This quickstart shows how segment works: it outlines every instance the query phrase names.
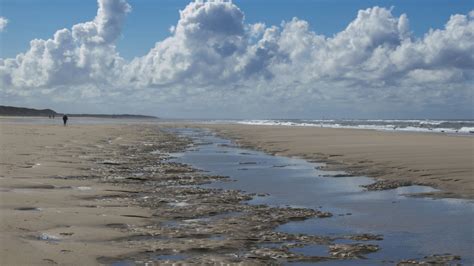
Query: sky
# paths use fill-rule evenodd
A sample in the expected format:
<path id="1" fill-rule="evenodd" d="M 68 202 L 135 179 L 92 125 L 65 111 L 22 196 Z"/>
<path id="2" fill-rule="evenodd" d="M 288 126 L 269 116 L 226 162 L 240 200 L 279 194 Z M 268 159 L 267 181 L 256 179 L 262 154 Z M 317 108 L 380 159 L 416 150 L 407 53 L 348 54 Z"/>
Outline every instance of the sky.
<path id="1" fill-rule="evenodd" d="M 413 1 L 295 0 L 186 1 L 178 0 L 68 0 L 0 0 L 0 104 L 54 109 L 59 112 L 141 113 L 173 118 L 436 118 L 473 118 L 474 66 L 474 1 L 425 0 Z"/>

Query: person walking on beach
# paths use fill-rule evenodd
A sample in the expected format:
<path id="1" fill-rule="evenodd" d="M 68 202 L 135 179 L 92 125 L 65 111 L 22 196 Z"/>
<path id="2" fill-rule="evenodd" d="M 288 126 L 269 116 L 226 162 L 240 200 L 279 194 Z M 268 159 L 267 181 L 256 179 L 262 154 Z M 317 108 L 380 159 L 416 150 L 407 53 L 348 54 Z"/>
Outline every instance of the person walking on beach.
<path id="1" fill-rule="evenodd" d="M 63 114 L 63 120 L 64 126 L 66 126 L 68 118 L 69 117 L 65 114 L 64 116 Z"/>

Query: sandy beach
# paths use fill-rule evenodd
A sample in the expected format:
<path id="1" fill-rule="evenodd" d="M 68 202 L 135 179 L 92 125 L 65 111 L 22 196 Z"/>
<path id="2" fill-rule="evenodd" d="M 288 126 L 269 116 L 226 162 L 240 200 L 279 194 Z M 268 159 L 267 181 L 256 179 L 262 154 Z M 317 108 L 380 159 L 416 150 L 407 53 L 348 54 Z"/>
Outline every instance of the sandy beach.
<path id="1" fill-rule="evenodd" d="M 432 186 L 441 190 L 437 193 L 430 193 L 425 196 L 464 198 L 470 199 L 474 198 L 474 138 L 470 136 L 401 132 L 384 132 L 372 130 L 348 129 L 338 129 L 311 127 L 268 126 L 248 125 L 222 124 L 214 125 L 205 124 L 199 126 L 215 130 L 225 136 L 236 140 L 239 144 L 283 156 L 294 156 L 313 161 L 328 162 L 328 168 L 345 170 L 354 175 L 363 175 L 376 178 L 380 180 L 386 180 L 371 188 L 376 189 L 393 188 L 401 185 L 418 184 Z"/>
<path id="2" fill-rule="evenodd" d="M 304 261 L 313 262 L 347 259 L 359 259 L 380 249 L 376 242 L 384 239 L 381 235 L 359 232 L 355 234 L 338 234 L 330 236 L 274 231 L 279 226 L 294 221 L 301 221 L 312 218 L 331 219 L 332 213 L 318 209 L 283 206 L 275 207 L 245 203 L 258 195 L 236 190 L 197 186 L 214 182 L 230 182 L 227 176 L 211 175 L 183 164 L 170 161 L 170 153 L 199 148 L 200 144 L 165 130 L 171 125 L 134 124 L 130 125 L 45 125 L 18 123 L 1 123 L 0 197 L 1 265 L 69 264 L 80 265 L 111 264 L 116 262 L 137 263 L 175 262 L 200 263 L 243 263 L 260 264 Z M 415 142 L 425 148 L 423 153 L 449 146 L 453 154 L 471 151 L 467 144 L 472 143 L 470 138 L 408 134 L 403 135 L 374 132 L 283 128 L 222 125 L 211 127 L 228 136 L 238 139 L 240 143 L 275 153 L 331 162 L 367 161 L 352 165 L 372 166 L 376 170 L 378 161 L 369 155 L 369 151 L 361 152 L 369 140 L 379 135 L 379 142 L 391 137 L 406 145 L 397 152 L 402 153 Z M 443 181 L 452 196 L 471 197 L 472 189 L 466 187 L 472 183 L 467 176 L 469 164 L 460 165 L 457 172 L 440 164 L 439 168 L 446 172 L 453 171 L 459 181 Z M 328 249 L 327 255 L 319 256 L 292 252 L 293 248 L 320 244 Z M 456 255 L 429 258 L 437 261 L 458 260 Z M 433 148 L 430 144 L 445 139 L 448 143 Z M 402 161 L 397 161 L 405 172 L 415 163 L 402 165 Z M 377 147 L 368 145 L 371 154 L 377 154 Z M 268 243 L 280 243 L 278 247 L 267 248 Z M 349 244 L 338 244 L 339 240 L 354 241 Z M 426 158 L 421 166 L 432 165 Z M 315 134 L 320 134 L 320 140 L 314 142 Z M 418 153 L 414 153 L 411 160 L 417 160 Z M 341 139 L 338 145 L 329 142 Z M 419 142 L 421 138 L 428 138 L 427 142 Z M 375 156 L 387 160 L 390 156 Z M 458 188 L 459 183 L 464 184 L 464 188 Z M 405 144 L 408 137 L 413 139 Z"/>
<path id="3" fill-rule="evenodd" d="M 4 1 L 0 2 L 0 266 L 33 265 L 304 265 L 309 264 L 362 266 L 371 265 L 474 265 L 474 6 L 472 0 L 406 1 L 243 1 L 221 0 L 156 1 L 122 0 L 60 1 Z"/>
<path id="4" fill-rule="evenodd" d="M 126 245 L 112 245 L 106 244 L 108 240 L 128 235 L 105 225 L 112 223 L 131 223 L 140 224 L 142 219 L 122 216 L 126 214 L 147 215 L 147 210 L 126 205 L 118 201 L 102 202 L 87 200 L 116 193 L 117 187 L 113 185 L 99 182 L 88 177 L 95 173 L 89 169 L 96 167 L 95 160 L 106 160 L 112 142 L 125 143 L 131 139 L 126 136 L 135 130 L 126 127 L 112 126 L 72 126 L 64 127 L 60 125 L 30 125 L 0 124 L 1 135 L 0 139 L 1 159 L 0 172 L 1 250 L 0 256 L 2 265 L 60 264 L 73 264 L 94 265 L 99 255 L 115 255 L 135 251 Z"/>
<path id="5" fill-rule="evenodd" d="M 241 204 L 253 196 L 240 191 L 200 188 L 195 185 L 226 179 L 226 176 L 211 176 L 184 165 L 167 161 L 170 152 L 182 151 L 190 142 L 151 125 L 73 125 L 65 127 L 58 125 L 42 125 L 1 123 L 0 209 L 1 251 L 0 256 L 2 265 L 48 265 L 52 264 L 85 265 L 108 264 L 121 261 L 138 263 L 158 261 L 164 263 L 186 258 L 182 253 L 195 255 L 186 261 L 190 263 L 253 262 L 276 261 L 277 257 L 299 260 L 303 259 L 316 261 L 338 259 L 341 255 L 324 258 L 310 258 L 285 251 L 268 251 L 257 246 L 262 241 L 279 241 L 289 239 L 296 243 L 307 243 L 330 244 L 335 240 L 326 237 L 286 234 L 272 231 L 279 225 L 292 220 L 302 220 L 312 217 L 330 217 L 331 213 L 299 208 L 277 208 L 265 206 Z M 377 250 L 377 246 L 360 244 L 355 252 L 350 250 L 352 256 Z M 339 236 L 345 239 L 359 239 L 363 241 L 378 239 L 374 234 Z"/>

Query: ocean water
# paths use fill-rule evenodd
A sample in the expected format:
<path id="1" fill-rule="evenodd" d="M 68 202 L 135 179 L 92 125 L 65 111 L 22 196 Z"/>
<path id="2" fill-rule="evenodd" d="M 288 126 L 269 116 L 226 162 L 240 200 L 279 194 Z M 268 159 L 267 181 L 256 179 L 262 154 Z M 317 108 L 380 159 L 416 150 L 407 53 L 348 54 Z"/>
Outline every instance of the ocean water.
<path id="1" fill-rule="evenodd" d="M 78 124 L 140 124 L 173 123 L 177 122 L 194 124 L 195 123 L 224 124 L 228 123 L 235 124 L 258 125 L 308 127 L 340 128 L 367 129 L 386 131 L 426 132 L 452 134 L 469 135 L 474 135 L 474 120 L 418 120 L 414 119 L 408 120 L 395 119 L 389 120 L 340 119 L 323 119 L 319 120 L 297 119 L 242 120 L 220 120 L 198 119 L 144 119 L 122 118 L 118 119 L 110 118 L 71 117 L 67 123 L 71 125 Z M 9 124 L 21 124 L 62 125 L 62 120 L 60 116 L 50 120 L 46 117 L 0 117 L 0 123 Z"/>
<path id="2" fill-rule="evenodd" d="M 341 172 L 323 171 L 317 168 L 322 164 L 308 162 L 302 159 L 268 155 L 262 152 L 236 147 L 231 141 L 217 137 L 210 132 L 188 128 L 175 131 L 176 133 L 192 138 L 200 144 L 185 152 L 176 155 L 175 161 L 189 164 L 197 168 L 208 171 L 212 174 L 228 176 L 236 182 L 215 182 L 204 186 L 215 188 L 242 190 L 251 193 L 268 193 L 268 196 L 254 198 L 248 204 L 265 204 L 273 206 L 289 206 L 309 208 L 332 212 L 334 216 L 329 218 L 315 218 L 297 222 L 291 222 L 280 226 L 277 230 L 285 232 L 324 235 L 335 237 L 343 235 L 365 233 L 380 234 L 384 236 L 384 240 L 367 242 L 379 245 L 381 249 L 377 252 L 368 255 L 366 260 L 331 261 L 329 265 L 378 265 L 385 264 L 392 265 L 398 260 L 418 258 L 435 254 L 451 253 L 462 257 L 461 264 L 474 265 L 474 202 L 468 200 L 419 198 L 407 196 L 411 193 L 435 191 L 432 187 L 413 186 L 384 191 L 366 191 L 360 186 L 372 183 L 373 179 L 364 176 L 350 177 L 327 177 Z M 324 247 L 313 245 L 293 251 L 310 255 L 319 255 L 327 251 Z"/>
<path id="3" fill-rule="evenodd" d="M 396 119 L 388 120 L 374 120 L 352 119 L 341 119 L 337 120 L 325 119 L 321 120 L 283 119 L 275 119 L 271 120 L 218 120 L 208 121 L 208 123 L 231 123 L 253 125 L 269 125 L 288 126 L 311 127 L 340 128 L 365 129 L 369 129 L 387 131 L 399 131 L 422 132 L 446 133 L 455 134 L 474 134 L 474 120 L 418 120 L 414 119 L 410 120 L 400 120 Z"/>

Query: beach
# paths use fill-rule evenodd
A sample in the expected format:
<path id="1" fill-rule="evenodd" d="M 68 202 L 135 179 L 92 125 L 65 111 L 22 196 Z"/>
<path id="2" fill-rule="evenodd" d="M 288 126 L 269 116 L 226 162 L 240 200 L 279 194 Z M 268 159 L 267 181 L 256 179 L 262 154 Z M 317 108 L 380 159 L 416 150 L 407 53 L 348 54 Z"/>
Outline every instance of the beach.
<path id="1" fill-rule="evenodd" d="M 328 162 L 329 167 L 342 167 L 351 171 L 368 167 L 367 174 L 395 169 L 388 161 L 397 163 L 397 173 L 417 173 L 412 182 L 423 183 L 425 176 L 412 170 L 419 170 L 431 174 L 428 179 L 445 173 L 451 180 L 442 180 L 433 184 L 442 189 L 442 196 L 472 198 L 472 181 L 468 175 L 472 166 L 462 155 L 469 157 L 471 138 L 465 137 L 417 134 L 395 134 L 356 130 L 303 129 L 235 125 L 159 124 L 142 123 L 76 124 L 65 126 L 53 124 L 11 123 L 1 121 L 0 126 L 0 142 L 1 156 L 0 173 L 1 265 L 61 264 L 88 265 L 122 263 L 171 263 L 177 261 L 191 263 L 246 263 L 259 264 L 291 262 L 315 262 L 348 259 L 359 259 L 379 250 L 378 242 L 383 240 L 383 236 L 359 230 L 355 233 L 324 235 L 276 231 L 278 227 L 292 222 L 310 219 L 333 219 L 334 214 L 324 209 L 293 206 L 271 206 L 264 204 L 247 204 L 251 199 L 268 197 L 267 193 L 251 193 L 236 189 L 220 189 L 207 185 L 215 183 L 232 184 L 236 181 L 226 176 L 209 173 L 175 161 L 173 155 L 209 146 L 216 147 L 219 156 L 223 156 L 228 144 L 210 144 L 199 138 L 213 133 L 196 131 L 188 137 L 174 131 L 178 127 L 202 127 L 209 128 L 246 146 L 285 156 L 297 156 L 311 160 Z M 324 256 L 298 253 L 292 249 L 310 245 L 322 245 L 329 251 Z M 443 153 L 452 164 L 439 162 L 437 156 L 431 155 L 434 161 L 417 157 L 433 151 Z M 245 170 L 258 162 L 232 161 L 239 170 Z M 455 254 L 431 258 L 436 261 L 459 260 Z M 381 152 L 388 147 L 398 147 L 396 156 Z M 246 159 L 251 150 L 239 150 L 239 155 Z M 391 180 L 397 175 L 388 175 L 386 171 L 381 177 Z M 439 172 L 432 166 L 438 162 Z M 423 148 L 413 149 L 414 143 Z M 341 240 L 353 242 L 340 244 Z"/>
<path id="2" fill-rule="evenodd" d="M 214 0 L 162 1 L 103 0 L 87 1 L 6 1 L 0 5 L 0 266 L 33 265 L 307 265 L 474 265 L 474 16 L 473 1 L 343 1 L 248 1 Z"/>
<path id="3" fill-rule="evenodd" d="M 110 223 L 133 223 L 140 224 L 141 220 L 137 218 L 123 217 L 124 214 L 147 215 L 146 210 L 125 205 L 117 201 L 97 203 L 91 203 L 87 198 L 95 198 L 116 193 L 117 187 L 113 185 L 94 181 L 90 177 L 95 173 L 89 169 L 96 166 L 95 160 L 106 160 L 108 151 L 108 141 L 125 143 L 130 140 L 127 135 L 134 131 L 130 128 L 114 126 L 78 126 L 1 124 L 1 151 L 1 201 L 1 252 L 0 256 L 2 265 L 60 264 L 73 264 L 79 261 L 85 265 L 94 265 L 99 255 L 115 255 L 133 251 L 130 247 L 117 245 L 112 246 L 105 243 L 110 240 L 128 235 L 106 226 Z M 53 244 L 61 239 L 61 245 Z M 122 205 L 115 207 L 107 206 Z"/>
<path id="4" fill-rule="evenodd" d="M 470 136 L 429 133 L 403 132 L 392 132 L 357 129 L 342 129 L 311 127 L 272 126 L 226 124 L 201 124 L 200 127 L 212 129 L 227 137 L 232 138 L 242 145 L 258 149 L 273 154 L 300 157 L 308 160 L 328 163 L 328 169 L 343 169 L 354 175 L 362 175 L 376 178 L 380 180 L 387 180 L 374 189 L 392 188 L 405 184 L 421 184 L 435 187 L 442 191 L 430 193 L 425 196 L 437 197 L 474 198 L 474 138 Z"/>
<path id="5" fill-rule="evenodd" d="M 275 252 L 266 252 L 255 245 L 261 241 L 277 241 L 287 239 L 303 243 L 331 243 L 331 238 L 275 233 L 274 228 L 293 219 L 302 220 L 312 217 L 329 217 L 330 214 L 315 210 L 296 208 L 277 208 L 266 206 L 253 206 L 242 203 L 254 197 L 241 191 L 202 188 L 197 185 L 223 180 L 229 177 L 209 175 L 185 165 L 168 161 L 170 153 L 182 151 L 192 143 L 187 140 L 161 130 L 155 125 L 146 125 L 138 123 L 131 125 L 71 125 L 8 123 L 1 123 L 1 215 L 1 265 L 69 264 L 80 265 L 111 264 L 116 262 L 137 263 L 159 261 L 168 262 L 186 258 L 182 253 L 195 255 L 188 262 L 192 263 L 249 262 L 275 261 Z M 378 237 L 369 235 L 348 235 L 343 238 L 361 238 L 367 240 Z M 359 248 L 354 254 L 365 252 L 365 248 Z M 305 257 L 285 255 L 296 259 Z M 327 259 L 314 258 L 315 262 Z M 243 252 L 242 257 L 233 252 Z"/>

